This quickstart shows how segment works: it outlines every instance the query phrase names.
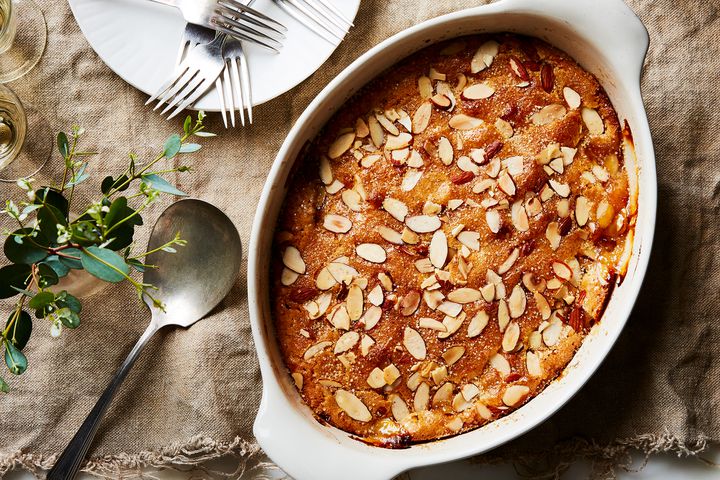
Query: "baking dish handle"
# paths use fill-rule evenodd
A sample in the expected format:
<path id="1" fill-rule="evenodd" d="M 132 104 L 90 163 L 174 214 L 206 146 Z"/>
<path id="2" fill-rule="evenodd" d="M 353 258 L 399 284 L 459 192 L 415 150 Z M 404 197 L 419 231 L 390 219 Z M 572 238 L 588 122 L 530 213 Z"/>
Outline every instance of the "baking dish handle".
<path id="1" fill-rule="evenodd" d="M 494 4 L 511 11 L 518 11 L 552 16 L 562 21 L 583 36 L 602 44 L 612 54 L 608 61 L 612 63 L 620 75 L 628 75 L 628 79 L 638 81 L 640 76 L 649 44 L 649 35 L 645 26 L 628 5 L 622 0 L 499 0 Z"/>

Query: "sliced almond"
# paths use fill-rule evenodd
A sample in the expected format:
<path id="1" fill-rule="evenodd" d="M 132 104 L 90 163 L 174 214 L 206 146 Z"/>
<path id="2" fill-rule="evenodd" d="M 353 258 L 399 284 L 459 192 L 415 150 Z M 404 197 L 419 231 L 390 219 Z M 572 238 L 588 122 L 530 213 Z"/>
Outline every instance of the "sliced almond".
<path id="1" fill-rule="evenodd" d="M 380 282 L 380 283 L 385 290 L 389 292 L 393 290 L 393 284 L 391 279 L 389 275 L 383 272 L 379 272 L 381 273 L 378 273 L 378 278 Z"/>
<path id="2" fill-rule="evenodd" d="M 429 384 L 425 382 L 422 382 L 415 391 L 413 402 L 414 411 L 418 412 L 422 411 L 427 410 L 429 404 L 430 398 L 429 394 L 430 388 Z"/>
<path id="3" fill-rule="evenodd" d="M 438 107 L 445 110 L 450 109 L 453 105 L 451 98 L 446 95 L 441 93 L 437 93 L 430 98 L 431 102 Z"/>
<path id="4" fill-rule="evenodd" d="M 500 299 L 498 306 L 498 324 L 500 332 L 504 332 L 506 328 L 510 321 L 510 317 L 508 304 L 504 299 Z"/>
<path id="5" fill-rule="evenodd" d="M 526 68 L 518 58 L 512 55 L 509 59 L 509 65 L 512 71 L 519 79 L 523 81 L 519 86 L 527 86 L 523 84 L 528 83 L 530 78 Z"/>
<path id="6" fill-rule="evenodd" d="M 550 305 L 545 297 L 539 292 L 535 291 L 533 294 L 536 306 L 543 320 L 547 320 L 551 315 L 551 309 Z"/>
<path id="7" fill-rule="evenodd" d="M 337 389 L 334 395 L 335 400 L 339 408 L 354 420 L 362 422 L 368 422 L 373 418 L 370 412 L 363 402 L 356 396 L 352 393 L 343 389 Z"/>
<path id="8" fill-rule="evenodd" d="M 504 377 L 508 376 L 511 372 L 511 368 L 509 363 L 507 359 L 502 355 L 496 352 L 489 360 L 490 366 L 500 373 L 500 375 Z"/>
<path id="9" fill-rule="evenodd" d="M 498 274 L 502 275 L 508 272 L 512 267 L 515 263 L 519 257 L 520 250 L 516 247 L 508 256 L 498 269 Z"/>
<path id="10" fill-rule="evenodd" d="M 419 306 L 421 299 L 420 291 L 415 290 L 410 290 L 402 299 L 400 303 L 400 313 L 404 316 L 409 316 L 415 313 Z"/>
<path id="11" fill-rule="evenodd" d="M 501 225 L 501 220 L 500 215 L 498 211 L 493 209 L 494 210 L 487 210 L 485 215 L 488 226 L 492 233 L 499 233 Z"/>
<path id="12" fill-rule="evenodd" d="M 328 290 L 338 283 L 330 272 L 328 268 L 323 268 L 319 273 L 316 279 L 316 286 L 321 290 Z"/>
<path id="13" fill-rule="evenodd" d="M 394 417 L 397 422 L 403 422 L 410 414 L 409 408 L 403 399 L 397 394 L 391 394 L 388 398 L 391 402 L 391 411 Z"/>
<path id="14" fill-rule="evenodd" d="M 421 170 L 409 169 L 405 175 L 402 181 L 401 186 L 401 190 L 406 192 L 410 191 L 415 188 L 417 184 L 422 177 L 423 173 Z"/>
<path id="15" fill-rule="evenodd" d="M 389 197 L 388 197 L 383 200 L 383 208 L 389 213 L 396 219 L 401 222 L 403 222 L 408 213 L 408 208 L 405 203 L 399 200 Z"/>
<path id="16" fill-rule="evenodd" d="M 355 321 L 361 318 L 363 311 L 364 299 L 362 289 L 356 285 L 351 285 L 348 290 L 348 293 L 346 301 L 346 308 L 351 321 Z"/>
<path id="17" fill-rule="evenodd" d="M 481 293 L 484 300 L 488 303 L 490 303 L 495 297 L 495 292 L 496 288 L 494 283 L 489 283 L 488 284 L 482 287 L 481 289 Z"/>
<path id="18" fill-rule="evenodd" d="M 479 83 L 470 86 L 464 89 L 462 93 L 463 97 L 467 99 L 472 100 L 486 99 L 490 97 L 495 93 L 495 89 L 491 86 L 486 83 Z"/>
<path id="19" fill-rule="evenodd" d="M 539 356 L 534 352 L 527 352 L 526 357 L 526 368 L 529 375 L 535 377 L 541 377 L 543 374 L 543 369 L 542 369 Z"/>
<path id="20" fill-rule="evenodd" d="M 419 273 L 431 273 L 434 271 L 434 267 L 428 258 L 424 258 L 415 261 L 414 264 Z"/>
<path id="21" fill-rule="evenodd" d="M 557 104 L 552 104 L 544 107 L 542 109 L 531 116 L 531 120 L 534 125 L 545 125 L 561 119 L 566 115 L 567 111 L 563 105 Z"/>
<path id="22" fill-rule="evenodd" d="M 384 295 L 382 289 L 380 285 L 376 285 L 368 294 L 368 300 L 372 305 L 380 307 L 384 301 Z"/>
<path id="23" fill-rule="evenodd" d="M 304 360 L 309 360 L 320 353 L 323 350 L 331 346 L 333 342 L 327 341 L 323 341 L 309 347 L 304 354 Z"/>
<path id="24" fill-rule="evenodd" d="M 427 291 L 427 290 L 423 292 L 423 299 L 427 305 L 431 310 L 436 310 L 441 304 L 444 298 L 444 294 L 438 290 Z"/>
<path id="25" fill-rule="evenodd" d="M 453 346 L 445 351 L 442 356 L 447 365 L 451 366 L 457 362 L 465 353 L 465 347 L 459 346 Z"/>
<path id="26" fill-rule="evenodd" d="M 320 160 L 319 167 L 319 175 L 322 182 L 326 185 L 330 185 L 333 181 L 333 176 L 329 161 L 325 156 L 322 156 Z"/>
<path id="27" fill-rule="evenodd" d="M 370 373 L 366 380 L 369 386 L 375 389 L 383 388 L 386 384 L 383 371 L 379 368 L 375 367 Z"/>
<path id="28" fill-rule="evenodd" d="M 421 335 L 415 330 L 409 327 L 404 328 L 403 344 L 408 351 L 416 360 L 424 360 L 426 356 L 426 345 Z"/>
<path id="29" fill-rule="evenodd" d="M 438 155 L 443 164 L 448 165 L 452 163 L 454 156 L 452 144 L 450 142 L 446 137 L 440 137 L 438 145 Z"/>
<path id="30" fill-rule="evenodd" d="M 384 133 L 382 128 L 375 116 L 371 115 L 368 120 L 368 125 L 371 138 L 374 145 L 379 148 L 383 144 L 384 140 Z"/>
<path id="31" fill-rule="evenodd" d="M 323 224 L 324 228 L 332 232 L 337 233 L 346 233 L 350 230 L 352 226 L 352 222 L 348 218 L 338 215 L 331 214 L 325 216 Z"/>
<path id="32" fill-rule="evenodd" d="M 390 364 L 383 369 L 384 378 L 387 385 L 393 385 L 395 382 L 401 375 L 398 369 L 394 364 Z"/>
<path id="33" fill-rule="evenodd" d="M 325 187 L 326 190 L 329 194 L 333 195 L 343 189 L 345 185 L 341 182 L 336 179 L 331 183 L 331 184 Z"/>
<path id="34" fill-rule="evenodd" d="M 438 216 L 419 215 L 419 216 L 408 217 L 405 221 L 408 228 L 417 233 L 428 233 L 436 231 L 441 227 L 441 222 Z"/>
<path id="35" fill-rule="evenodd" d="M 527 301 L 525 293 L 519 283 L 513 289 L 510 296 L 508 300 L 508 306 L 511 318 L 517 318 L 521 316 L 525 312 Z"/>
<path id="36" fill-rule="evenodd" d="M 381 318 L 382 314 L 382 309 L 378 306 L 373 305 L 369 307 L 359 321 L 363 324 L 366 331 L 372 329 L 378 323 Z"/>
<path id="37" fill-rule="evenodd" d="M 287 246 L 283 253 L 283 264 L 289 269 L 299 274 L 304 274 L 306 271 L 306 266 L 303 260 L 299 251 L 296 247 L 292 246 Z"/>
<path id="38" fill-rule="evenodd" d="M 380 264 L 385 262 L 387 258 L 387 254 L 383 247 L 377 244 L 373 243 L 365 243 L 357 245 L 356 250 L 356 254 L 367 261 L 372 263 L 376 263 Z"/>
<path id="39" fill-rule="evenodd" d="M 578 196 L 576 199 L 575 216 L 577 222 L 579 226 L 583 226 L 587 224 L 590 215 L 591 205 L 589 201 L 586 197 L 582 196 Z"/>
<path id="40" fill-rule="evenodd" d="M 383 239 L 391 243 L 400 245 L 403 244 L 402 237 L 400 233 L 388 227 L 384 226 L 379 226 L 377 229 L 378 232 Z"/>
<path id="41" fill-rule="evenodd" d="M 285 286 L 290 286 L 298 279 L 299 275 L 298 273 L 286 267 L 284 267 L 281 274 L 281 284 Z"/>
<path id="42" fill-rule="evenodd" d="M 470 157 L 464 156 L 460 156 L 457 161 L 457 165 L 461 170 L 465 172 L 469 172 L 476 176 L 480 174 L 481 172 L 479 167 L 476 163 L 472 161 Z"/>
<path id="43" fill-rule="evenodd" d="M 461 231 L 457 236 L 457 240 L 464 245 L 470 249 L 476 251 L 480 250 L 480 244 L 479 239 L 480 235 L 478 232 L 468 231 Z"/>
<path id="44" fill-rule="evenodd" d="M 518 342 L 520 331 L 519 326 L 517 322 L 511 322 L 507 327 L 504 333 L 502 343 L 503 351 L 510 352 L 514 350 Z"/>
<path id="45" fill-rule="evenodd" d="M 441 230 L 436 230 L 433 235 L 429 247 L 429 258 L 434 267 L 442 269 L 446 262 L 448 251 L 448 246 L 446 234 Z"/>
<path id="46" fill-rule="evenodd" d="M 464 304 L 471 303 L 477 301 L 481 298 L 481 292 L 476 289 L 467 287 L 463 287 L 451 291 L 448 295 L 449 300 L 460 304 Z"/>
<path id="47" fill-rule="evenodd" d="M 330 323 L 336 328 L 342 330 L 349 330 L 350 326 L 350 318 L 345 304 L 340 304 L 333 308 L 333 310 L 329 313 L 327 318 Z"/>
<path id="48" fill-rule="evenodd" d="M 548 347 L 552 347 L 556 345 L 559 341 L 562 330 L 563 324 L 559 320 L 551 322 L 546 328 L 542 330 L 542 337 L 543 341 Z"/>
<path id="49" fill-rule="evenodd" d="M 450 118 L 449 122 L 449 126 L 454 129 L 459 130 L 472 130 L 480 128 L 484 123 L 482 119 L 477 118 L 473 117 L 463 114 L 457 114 Z"/>
<path id="50" fill-rule="evenodd" d="M 363 157 L 363 158 L 360 163 L 363 168 L 369 168 L 382 158 L 382 156 L 378 154 L 373 154 Z"/>
<path id="51" fill-rule="evenodd" d="M 361 210 L 360 204 L 361 198 L 359 194 L 354 190 L 343 190 L 341 197 L 346 206 L 351 210 L 358 212 Z"/>
<path id="52" fill-rule="evenodd" d="M 437 406 L 450 403 L 452 399 L 453 389 L 454 391 L 454 386 L 451 382 L 447 382 L 440 386 L 433 396 L 432 401 L 432 406 Z"/>
<path id="53" fill-rule="evenodd" d="M 511 217 L 513 225 L 518 231 L 523 232 L 529 230 L 529 221 L 527 213 L 522 201 L 519 200 L 513 203 L 511 209 Z"/>
<path id="54" fill-rule="evenodd" d="M 421 328 L 425 328 L 441 332 L 446 332 L 447 330 L 446 326 L 442 323 L 437 320 L 431 318 L 425 317 L 421 317 L 418 322 L 418 326 Z"/>
<path id="55" fill-rule="evenodd" d="M 451 111 L 455 108 L 456 104 L 456 100 L 454 94 L 453 88 L 447 82 L 441 81 L 437 83 L 436 88 L 437 93 L 446 97 L 450 100 L 450 106 L 444 109 Z M 433 101 L 432 97 L 430 101 Z"/>
<path id="56" fill-rule="evenodd" d="M 355 139 L 355 134 L 354 132 L 355 131 L 343 134 L 337 137 L 334 142 L 330 146 L 328 151 L 328 155 L 331 159 L 335 159 L 339 157 L 349 150 L 353 143 Z"/>
<path id="57" fill-rule="evenodd" d="M 560 235 L 559 224 L 556 222 L 550 222 L 546 229 L 545 235 L 549 242 L 552 249 L 557 250 L 563 237 Z"/>
<path id="58" fill-rule="evenodd" d="M 369 134 L 369 128 L 367 124 L 362 118 L 358 118 L 356 121 L 355 130 L 356 136 L 359 138 L 364 138 L 368 136 Z"/>
<path id="59" fill-rule="evenodd" d="M 358 332 L 353 331 L 349 331 L 342 335 L 335 344 L 334 353 L 337 354 L 343 353 L 351 349 L 359 342 L 360 336 Z"/>
<path id="60" fill-rule="evenodd" d="M 498 117 L 494 125 L 497 130 L 505 139 L 509 139 L 514 135 L 514 131 L 512 125 L 508 122 Z"/>
<path id="61" fill-rule="evenodd" d="M 361 353 L 363 356 L 367 356 L 369 352 L 369 350 L 375 342 L 369 335 L 363 335 L 360 344 L 360 349 Z"/>
<path id="62" fill-rule="evenodd" d="M 431 97 L 433 93 L 433 88 L 431 80 L 426 76 L 421 76 L 418 80 L 418 88 L 421 98 L 427 99 Z"/>
<path id="63" fill-rule="evenodd" d="M 462 305 L 458 304 L 459 303 L 449 301 L 445 301 L 438 305 L 437 309 L 448 316 L 453 317 L 457 317 L 462 310 Z"/>
<path id="64" fill-rule="evenodd" d="M 522 385 L 510 385 L 505 391 L 503 395 L 502 400 L 504 404 L 511 407 L 516 405 L 520 403 L 530 392 L 530 388 L 526 386 Z"/>
<path id="65" fill-rule="evenodd" d="M 568 281 L 572 278 L 573 274 L 572 270 L 566 263 L 559 261 L 554 261 L 552 265 L 552 269 L 556 276 L 560 279 L 564 281 Z"/>
<path id="66" fill-rule="evenodd" d="M 471 320 L 468 327 L 468 332 L 467 334 L 468 338 L 473 338 L 479 336 L 487 325 L 489 321 L 489 315 L 483 310 L 479 310 L 476 314 Z"/>
<path id="67" fill-rule="evenodd" d="M 353 278 L 357 277 L 359 274 L 356 269 L 350 266 L 345 263 L 341 263 L 337 261 L 329 263 L 327 267 L 328 272 L 333 276 L 337 283 L 344 283 L 349 285 L 352 282 Z"/>
<path id="68" fill-rule="evenodd" d="M 563 87 L 563 96 L 568 105 L 571 109 L 576 109 L 580 107 L 581 103 L 581 97 L 576 91 L 569 87 Z"/>
<path id="69" fill-rule="evenodd" d="M 570 187 L 568 184 L 564 184 L 552 178 L 548 180 L 548 183 L 553 190 L 561 197 L 566 198 L 570 195 Z"/>
<path id="70" fill-rule="evenodd" d="M 497 55 L 499 48 L 499 44 L 495 41 L 491 40 L 482 44 L 475 53 L 471 61 L 471 73 L 477 73 L 491 66 L 496 55 Z"/>
<path id="71" fill-rule="evenodd" d="M 582 119 L 588 130 L 590 134 L 599 135 L 603 133 L 605 129 L 603 121 L 599 114 L 595 109 L 587 108 L 583 108 L 581 112 Z"/>
<path id="72" fill-rule="evenodd" d="M 423 160 L 420 154 L 415 150 L 411 150 L 410 153 L 407 163 L 408 166 L 414 168 L 419 168 L 423 166 L 424 164 Z"/>
<path id="73" fill-rule="evenodd" d="M 303 384 L 303 375 L 297 372 L 296 372 L 291 375 L 296 386 L 298 390 L 302 390 Z"/>
<path id="74" fill-rule="evenodd" d="M 375 117 L 383 128 L 389 133 L 394 136 L 396 136 L 400 133 L 397 127 L 382 113 L 375 113 Z"/>
<path id="75" fill-rule="evenodd" d="M 412 123 L 412 129 L 414 134 L 422 133 L 428 126 L 431 118 L 432 112 L 432 104 L 429 102 L 424 102 L 416 111 L 413 116 Z"/>
<path id="76" fill-rule="evenodd" d="M 403 132 L 396 135 L 389 135 L 386 142 L 385 147 L 388 150 L 395 150 L 402 149 L 408 147 L 412 139 L 412 135 L 408 133 Z"/>

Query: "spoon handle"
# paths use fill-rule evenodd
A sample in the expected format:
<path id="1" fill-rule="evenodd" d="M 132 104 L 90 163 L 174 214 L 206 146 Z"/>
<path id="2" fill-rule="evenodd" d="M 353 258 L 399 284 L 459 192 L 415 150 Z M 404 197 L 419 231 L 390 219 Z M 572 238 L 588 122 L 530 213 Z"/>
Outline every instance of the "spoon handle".
<path id="1" fill-rule="evenodd" d="M 101 421 L 117 390 L 127 375 L 140 353 L 154 333 L 159 329 L 153 321 L 145 331 L 119 369 L 87 417 L 47 475 L 47 480 L 69 480 L 74 478 L 90 446 Z"/>

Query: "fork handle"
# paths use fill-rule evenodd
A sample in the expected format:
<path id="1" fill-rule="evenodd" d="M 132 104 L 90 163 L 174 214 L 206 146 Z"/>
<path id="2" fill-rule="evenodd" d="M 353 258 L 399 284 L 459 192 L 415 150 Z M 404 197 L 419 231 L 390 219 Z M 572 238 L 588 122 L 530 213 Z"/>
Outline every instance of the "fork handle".
<path id="1" fill-rule="evenodd" d="M 115 375 L 87 417 L 47 475 L 47 480 L 70 480 L 74 478 L 90 446 L 101 421 L 117 390 L 127 375 L 140 353 L 154 333 L 158 330 L 155 322 L 151 322 Z"/>

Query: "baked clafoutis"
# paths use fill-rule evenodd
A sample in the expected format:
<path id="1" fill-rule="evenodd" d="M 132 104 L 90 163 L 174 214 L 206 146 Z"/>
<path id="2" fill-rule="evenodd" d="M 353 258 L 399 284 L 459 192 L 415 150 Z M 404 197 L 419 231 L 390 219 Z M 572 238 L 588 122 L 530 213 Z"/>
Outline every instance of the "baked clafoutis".
<path id="1" fill-rule="evenodd" d="M 400 447 L 453 435 L 482 426 L 522 406 L 559 376 L 603 312 L 615 286 L 622 276 L 631 246 L 636 211 L 623 154 L 623 133 L 613 106 L 597 79 L 565 53 L 537 39 L 506 34 L 463 37 L 424 48 L 380 75 L 345 103 L 297 159 L 274 235 L 270 299 L 277 339 L 287 367 L 301 396 L 318 419 L 377 446 Z"/>

